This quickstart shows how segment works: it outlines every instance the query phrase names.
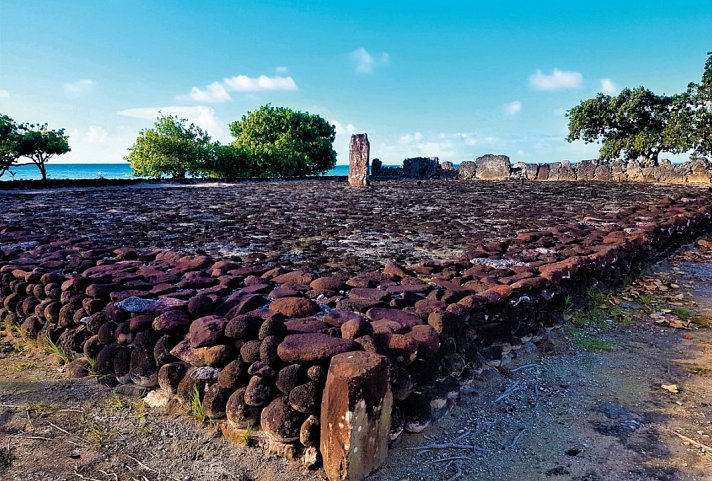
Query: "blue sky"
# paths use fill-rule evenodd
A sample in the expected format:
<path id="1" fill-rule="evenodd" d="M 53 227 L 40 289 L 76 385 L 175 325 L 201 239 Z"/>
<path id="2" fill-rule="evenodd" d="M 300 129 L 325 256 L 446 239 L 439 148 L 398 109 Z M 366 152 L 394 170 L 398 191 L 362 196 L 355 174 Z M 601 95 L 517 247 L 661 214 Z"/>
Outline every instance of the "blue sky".
<path id="1" fill-rule="evenodd" d="M 394 165 L 411 156 L 435 156 L 457 163 L 487 153 L 505 153 L 515 161 L 542 162 L 597 157 L 597 146 L 565 142 L 567 109 L 600 91 L 614 92 L 624 87 L 644 85 L 661 94 L 683 91 L 689 81 L 699 81 L 707 52 L 712 49 L 712 1 L 502 1 L 498 2 L 342 1 L 256 1 L 62 0 L 0 0 L 0 111 L 19 121 L 45 122 L 68 131 L 73 152 L 52 162 L 120 162 L 140 129 L 151 125 L 158 110 L 187 117 L 224 142 L 231 140 L 226 124 L 267 102 L 318 113 L 337 126 L 336 148 L 340 165 L 348 162 L 348 137 L 353 132 L 368 132 L 373 156 Z"/>

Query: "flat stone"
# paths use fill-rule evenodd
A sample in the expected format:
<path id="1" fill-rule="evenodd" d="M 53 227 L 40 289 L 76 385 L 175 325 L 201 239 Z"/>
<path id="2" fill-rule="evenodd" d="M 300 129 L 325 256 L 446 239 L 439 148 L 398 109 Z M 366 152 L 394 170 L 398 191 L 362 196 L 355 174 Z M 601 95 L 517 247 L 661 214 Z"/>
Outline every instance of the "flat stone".
<path id="1" fill-rule="evenodd" d="M 288 335 L 278 347 L 278 356 L 285 362 L 291 363 L 298 362 L 313 362 L 326 360 L 338 354 L 359 349 L 358 345 L 352 341 L 335 338 L 325 334 L 317 333 L 302 334 Z"/>
<path id="2" fill-rule="evenodd" d="M 317 303 L 309 299 L 298 297 L 284 297 L 274 300 L 269 306 L 269 310 L 273 312 L 277 312 L 282 314 L 286 317 L 297 318 L 303 318 L 311 316 L 319 312 L 320 309 Z"/>
<path id="3" fill-rule="evenodd" d="M 418 325 L 425 324 L 424 320 L 417 316 L 397 309 L 379 308 L 371 308 L 366 313 L 366 317 L 372 321 L 379 321 L 383 320 L 397 322 L 402 326 L 408 328 Z"/>

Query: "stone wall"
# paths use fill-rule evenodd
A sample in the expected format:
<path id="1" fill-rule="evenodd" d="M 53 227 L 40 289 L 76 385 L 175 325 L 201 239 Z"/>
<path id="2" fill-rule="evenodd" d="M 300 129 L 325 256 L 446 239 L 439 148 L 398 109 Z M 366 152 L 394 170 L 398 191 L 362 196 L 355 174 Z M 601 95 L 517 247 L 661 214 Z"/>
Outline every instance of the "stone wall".
<path id="1" fill-rule="evenodd" d="M 349 459 L 326 459 L 327 466 L 351 466 L 361 474 L 372 470 L 343 443 L 339 451 L 338 438 L 328 439 L 329 453 L 324 453 L 323 417 L 336 415 L 322 403 L 322 393 L 330 392 L 329 383 L 346 383 L 348 396 L 328 396 L 326 401 L 361 407 L 364 419 L 385 420 L 370 402 L 389 408 L 389 428 L 378 443 L 394 442 L 404 431 L 419 432 L 446 413 L 458 395 L 460 382 L 484 363 L 502 364 L 545 336 L 547 327 L 559 322 L 565 296 L 595 284 L 616 282 L 657 256 L 711 225 L 712 194 L 702 191 L 652 205 L 630 208 L 620 212 L 520 234 L 506 241 L 475 245 L 460 259 L 428 261 L 411 265 L 388 264 L 384 268 L 348 277 L 318 277 L 310 272 L 269 265 L 245 266 L 207 256 L 185 256 L 173 251 L 135 249 L 130 246 L 101 246 L 87 240 L 54 238 L 0 223 L 0 321 L 17 326 L 26 337 L 48 336 L 73 357 L 68 370 L 74 377 L 95 373 L 101 381 L 127 392 L 151 391 L 148 399 L 155 404 L 188 406 L 197 391 L 209 417 L 221 423 L 225 434 L 256 426 L 266 448 L 313 467 L 321 456 L 341 456 Z M 359 351 L 383 357 L 390 368 L 382 369 L 381 357 L 363 361 L 374 367 L 372 377 L 353 374 L 358 381 L 390 386 L 390 391 L 371 393 L 348 383 L 344 369 L 334 369 L 332 381 L 328 374 L 332 357 Z M 343 479 L 343 470 L 327 470 L 331 479 Z M 343 440 L 354 440 L 354 432 L 347 428 Z M 560 177 L 569 165 L 552 170 Z"/>
<path id="2" fill-rule="evenodd" d="M 450 163 L 445 163 L 441 166 L 437 158 L 413 158 L 404 160 L 403 168 L 382 167 L 379 160 L 379 169 L 374 171 L 374 177 L 384 179 L 405 178 L 424 179 L 497 180 L 525 180 L 651 182 L 682 184 L 687 183 L 712 183 L 712 162 L 702 156 L 676 166 L 666 159 L 658 161 L 630 160 L 602 161 L 597 159 L 585 160 L 575 163 L 567 161 L 539 164 L 532 164 L 519 162 L 512 165 L 508 156 L 487 154 L 472 161 L 463 161 L 457 169 Z"/>

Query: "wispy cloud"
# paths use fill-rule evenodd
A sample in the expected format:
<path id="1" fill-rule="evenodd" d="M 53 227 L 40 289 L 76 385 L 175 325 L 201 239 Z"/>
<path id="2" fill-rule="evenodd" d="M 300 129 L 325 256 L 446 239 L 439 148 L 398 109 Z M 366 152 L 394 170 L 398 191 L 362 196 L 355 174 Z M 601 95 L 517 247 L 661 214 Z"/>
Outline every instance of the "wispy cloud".
<path id="1" fill-rule="evenodd" d="M 189 95 L 180 95 L 175 98 L 178 100 L 190 100 L 198 102 L 221 103 L 232 100 L 229 92 L 249 92 L 272 91 L 294 91 L 298 90 L 298 86 L 291 76 L 284 76 L 276 75 L 271 77 L 266 75 L 261 75 L 258 77 L 250 77 L 246 75 L 238 75 L 233 77 L 225 78 L 221 81 L 217 81 L 213 82 L 202 89 L 196 86 L 192 87 Z M 276 69 L 284 68 L 286 73 L 286 67 L 279 67 Z"/>
<path id="2" fill-rule="evenodd" d="M 65 93 L 77 95 L 89 92 L 94 86 L 94 82 L 89 79 L 83 79 L 73 82 L 66 83 L 63 85 Z"/>
<path id="3" fill-rule="evenodd" d="M 188 96 L 179 96 L 178 100 L 191 100 L 199 102 L 213 102 L 218 103 L 230 101 L 231 97 L 222 83 L 217 82 L 213 82 L 203 89 L 193 86 Z"/>
<path id="4" fill-rule="evenodd" d="M 503 109 L 506 114 L 510 116 L 514 116 L 518 114 L 520 112 L 522 108 L 522 104 L 519 100 L 515 100 L 515 101 L 508 103 L 503 106 Z"/>
<path id="5" fill-rule="evenodd" d="M 163 107 L 144 107 L 127 109 L 117 112 L 118 116 L 147 120 L 155 120 L 160 113 L 167 115 L 174 115 L 180 118 L 184 118 L 205 130 L 218 140 L 224 141 L 230 139 L 227 129 L 223 122 L 218 119 L 213 108 L 205 106 L 165 106 Z"/>
<path id="6" fill-rule="evenodd" d="M 548 75 L 539 70 L 528 78 L 531 86 L 534 90 L 545 91 L 549 91 L 571 89 L 576 89 L 581 87 L 583 83 L 583 78 L 582 73 L 570 71 L 564 71 L 554 68 L 551 74 Z"/>
<path id="7" fill-rule="evenodd" d="M 0 99 L 5 98 L 9 98 L 10 96 L 10 95 L 9 91 L 2 89 L 0 89 Z"/>
<path id="8" fill-rule="evenodd" d="M 288 67 L 284 66 L 279 66 L 275 68 L 275 72 L 278 74 L 286 74 L 288 71 Z"/>
<path id="9" fill-rule="evenodd" d="M 387 66 L 390 62 L 390 56 L 388 53 L 384 52 L 375 57 L 364 48 L 361 47 L 351 52 L 350 56 L 355 68 L 356 72 L 362 74 L 369 74 L 373 73 L 375 67 L 380 66 Z"/>
<path id="10" fill-rule="evenodd" d="M 224 85 L 229 91 L 244 92 L 269 91 L 294 91 L 299 89 L 291 76 L 286 77 L 280 76 L 271 77 L 264 75 L 257 77 L 251 77 L 244 75 L 239 75 L 234 77 L 224 79 Z"/>
<path id="11" fill-rule="evenodd" d="M 600 80 L 601 92 L 605 94 L 613 94 L 619 91 L 618 87 L 612 79 L 608 78 L 604 78 Z"/>

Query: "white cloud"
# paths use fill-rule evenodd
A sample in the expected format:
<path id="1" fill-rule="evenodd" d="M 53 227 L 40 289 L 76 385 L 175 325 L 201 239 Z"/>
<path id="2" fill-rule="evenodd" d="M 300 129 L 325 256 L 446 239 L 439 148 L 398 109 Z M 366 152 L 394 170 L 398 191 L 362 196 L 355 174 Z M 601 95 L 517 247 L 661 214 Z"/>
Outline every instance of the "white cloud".
<path id="1" fill-rule="evenodd" d="M 514 102 L 508 103 L 503 106 L 503 109 L 506 114 L 510 116 L 514 116 L 518 114 L 521 110 L 522 108 L 522 104 L 520 101 L 516 100 Z"/>
<path id="2" fill-rule="evenodd" d="M 375 66 L 387 66 L 390 62 L 390 55 L 384 51 L 377 59 L 364 48 L 360 47 L 349 54 L 355 66 L 356 72 L 362 74 L 372 74 Z"/>
<path id="3" fill-rule="evenodd" d="M 154 121 L 160 113 L 167 115 L 174 115 L 180 118 L 184 118 L 205 130 L 214 138 L 221 141 L 225 141 L 230 140 L 229 132 L 223 122 L 218 119 L 213 108 L 204 106 L 167 106 L 163 107 L 149 107 L 125 109 L 116 114 L 125 117 Z"/>
<path id="4" fill-rule="evenodd" d="M 570 71 L 564 71 L 554 68 L 550 75 L 545 74 L 539 69 L 535 74 L 531 75 L 529 79 L 531 87 L 535 90 L 548 91 L 570 89 L 576 89 L 582 87 L 583 79 L 582 73 Z"/>
<path id="5" fill-rule="evenodd" d="M 279 66 L 275 68 L 275 72 L 278 74 L 285 74 L 288 72 L 288 68 L 285 66 Z"/>
<path id="6" fill-rule="evenodd" d="M 63 84 L 64 89 L 65 93 L 78 95 L 81 94 L 86 93 L 92 89 L 94 85 L 93 81 L 89 79 L 82 79 L 77 81 Z"/>
<path id="7" fill-rule="evenodd" d="M 91 125 L 84 129 L 73 128 L 68 130 L 71 152 L 53 159 L 53 163 L 121 163 L 127 153 L 127 149 L 137 137 L 137 129 L 125 126 L 118 126 L 109 131 L 98 125 Z"/>
<path id="8" fill-rule="evenodd" d="M 225 102 L 231 100 L 231 96 L 230 95 L 222 84 L 218 82 L 214 82 L 210 84 L 203 90 L 197 87 L 193 86 L 188 96 L 178 96 L 177 100 L 188 100 L 188 99 L 200 102 Z"/>
<path id="9" fill-rule="evenodd" d="M 617 92 L 618 90 L 618 86 L 609 78 L 604 78 L 600 80 L 601 90 L 601 92 L 605 94 L 613 94 Z"/>
<path id="10" fill-rule="evenodd" d="M 249 77 L 245 75 L 240 75 L 230 78 L 225 78 L 223 82 L 227 90 L 241 92 L 270 91 L 292 91 L 299 89 L 291 76 L 286 77 L 280 76 L 269 77 L 265 75 L 261 75 L 258 77 Z"/>
<path id="11" fill-rule="evenodd" d="M 10 95 L 9 91 L 2 89 L 0 89 L 0 98 L 9 98 L 10 96 Z"/>
<path id="12" fill-rule="evenodd" d="M 332 120 L 328 122 L 335 127 L 336 134 L 334 144 L 334 149 L 337 153 L 337 162 L 341 164 L 348 164 L 349 158 L 349 145 L 351 136 L 356 133 L 357 129 L 353 124 L 349 123 L 344 124 L 337 120 Z"/>

